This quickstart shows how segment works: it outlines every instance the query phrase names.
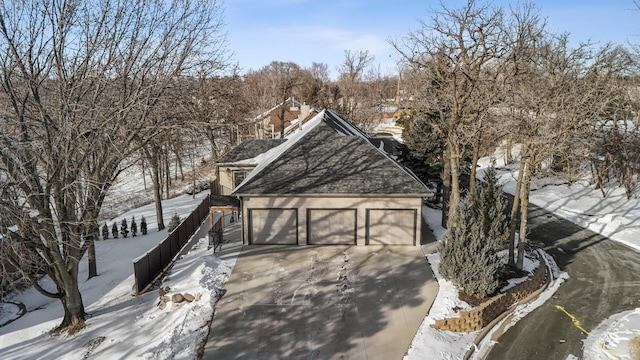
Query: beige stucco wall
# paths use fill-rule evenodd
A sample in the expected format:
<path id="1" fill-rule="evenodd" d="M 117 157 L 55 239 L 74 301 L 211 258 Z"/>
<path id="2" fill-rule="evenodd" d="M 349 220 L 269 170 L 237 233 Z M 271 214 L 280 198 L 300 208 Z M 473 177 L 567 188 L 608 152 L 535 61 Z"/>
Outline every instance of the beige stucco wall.
<path id="1" fill-rule="evenodd" d="M 248 245 L 249 222 L 247 217 L 250 209 L 263 209 L 267 208 L 288 209 L 297 209 L 298 223 L 298 245 L 304 245 L 308 244 L 307 229 L 307 209 L 356 209 L 356 239 L 358 245 L 366 245 L 366 223 L 367 209 L 416 209 L 416 227 L 414 245 L 420 245 L 422 199 L 418 197 L 332 197 L 325 196 L 319 197 L 302 197 L 298 196 L 278 197 L 250 197 L 242 197 L 243 235 L 243 243 Z"/>
<path id="2" fill-rule="evenodd" d="M 237 171 L 240 170 L 249 172 L 255 168 L 255 165 L 248 166 L 234 165 L 218 165 L 218 171 L 217 175 L 220 188 L 220 195 L 230 195 L 234 188 L 233 177 L 233 171 Z"/>

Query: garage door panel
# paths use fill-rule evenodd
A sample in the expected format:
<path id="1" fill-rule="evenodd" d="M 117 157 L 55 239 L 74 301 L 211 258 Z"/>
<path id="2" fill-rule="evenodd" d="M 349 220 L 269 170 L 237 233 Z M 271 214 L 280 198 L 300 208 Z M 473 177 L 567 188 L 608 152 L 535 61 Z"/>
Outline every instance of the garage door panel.
<path id="1" fill-rule="evenodd" d="M 308 216 L 308 222 L 309 228 L 308 243 L 316 245 L 352 245 L 356 243 L 356 209 L 310 209 Z"/>
<path id="2" fill-rule="evenodd" d="M 297 209 L 251 209 L 251 239 L 253 244 L 280 244 L 293 245 L 297 244 Z"/>
<path id="3" fill-rule="evenodd" d="M 391 245 L 413 245 L 415 240 L 416 224 L 416 210 L 412 209 L 368 209 L 368 244 Z"/>

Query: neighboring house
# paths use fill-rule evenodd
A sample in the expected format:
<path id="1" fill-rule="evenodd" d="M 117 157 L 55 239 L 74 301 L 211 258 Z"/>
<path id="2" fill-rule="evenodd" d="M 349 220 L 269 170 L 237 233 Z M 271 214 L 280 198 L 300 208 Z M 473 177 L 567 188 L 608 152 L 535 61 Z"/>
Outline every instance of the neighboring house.
<path id="1" fill-rule="evenodd" d="M 379 141 L 375 146 L 364 132 L 332 112 L 326 110 L 321 112 L 303 126 L 302 130 L 293 134 L 284 142 L 261 155 L 257 165 L 234 190 L 233 195 L 240 198 L 243 221 L 243 244 L 345 244 L 349 245 L 384 244 L 420 245 L 422 226 L 422 199 L 433 195 L 412 173 L 393 160 L 382 148 Z"/>
<path id="2" fill-rule="evenodd" d="M 300 124 L 303 124 L 318 113 L 308 105 L 299 102 L 292 98 L 290 98 L 282 104 L 276 106 L 256 117 L 250 125 L 251 128 L 246 132 L 245 138 L 262 139 L 280 138 L 284 127 L 284 133 L 285 137 L 298 130 Z M 285 107 L 284 116 L 284 122 L 281 118 L 283 105 Z"/>

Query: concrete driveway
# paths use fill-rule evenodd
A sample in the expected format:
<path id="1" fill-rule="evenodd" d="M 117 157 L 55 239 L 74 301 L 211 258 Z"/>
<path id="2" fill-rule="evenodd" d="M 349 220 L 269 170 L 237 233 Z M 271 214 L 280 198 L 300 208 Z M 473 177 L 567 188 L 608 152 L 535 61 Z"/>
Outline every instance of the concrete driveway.
<path id="1" fill-rule="evenodd" d="M 243 247 L 226 287 L 227 291 L 217 305 L 203 359 L 401 359 L 435 299 L 438 287 L 421 248 L 409 246 L 273 246 L 259 245 Z"/>

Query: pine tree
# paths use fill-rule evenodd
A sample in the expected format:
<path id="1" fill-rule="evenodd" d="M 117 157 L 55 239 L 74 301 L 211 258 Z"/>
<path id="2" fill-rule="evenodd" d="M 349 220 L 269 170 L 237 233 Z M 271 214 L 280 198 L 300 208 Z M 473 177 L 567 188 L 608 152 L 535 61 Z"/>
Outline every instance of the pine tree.
<path id="1" fill-rule="evenodd" d="M 409 154 L 403 153 L 402 162 L 413 170 L 419 172 L 422 180 L 426 178 L 432 181 L 441 182 L 441 175 L 444 167 L 443 160 L 443 155 L 445 146 L 444 142 L 440 139 L 435 131 L 429 123 L 429 118 L 436 115 L 428 115 L 421 116 L 403 116 L 398 121 L 404 128 L 402 136 L 404 140 L 404 144 L 409 150 Z"/>
<path id="2" fill-rule="evenodd" d="M 476 204 L 474 198 L 470 196 L 461 201 L 451 220 L 457 226 L 452 226 L 446 233 L 439 246 L 441 258 L 439 269 L 441 274 L 460 288 L 465 294 L 479 298 L 483 298 L 492 294 L 497 290 L 500 284 L 499 273 L 501 262 L 496 252 L 497 248 L 497 240 L 484 235 L 481 222 L 477 219 Z"/>
<path id="3" fill-rule="evenodd" d="M 116 239 L 119 237 L 118 227 L 116 222 L 114 222 L 112 226 L 111 233 L 112 231 L 112 236 L 115 240 Z"/>
<path id="4" fill-rule="evenodd" d="M 169 233 L 173 231 L 174 229 L 178 227 L 181 221 L 180 217 L 176 214 L 178 213 L 174 213 L 174 214 L 170 221 L 168 225 L 168 231 Z"/>
<path id="5" fill-rule="evenodd" d="M 143 235 L 147 235 L 147 225 L 146 220 L 144 216 L 142 216 L 140 222 L 140 226 L 141 234 Z"/>
<path id="6" fill-rule="evenodd" d="M 135 220 L 135 216 L 132 216 L 131 224 L 130 228 L 132 236 L 132 237 L 136 237 L 137 233 L 137 224 Z"/>
<path id="7" fill-rule="evenodd" d="M 102 234 L 103 240 L 105 240 L 109 238 L 109 230 L 107 224 L 105 223 L 102 228 L 101 230 Z"/>
<path id="8" fill-rule="evenodd" d="M 129 231 L 127 222 L 126 218 L 123 218 L 121 222 L 121 226 L 120 231 L 123 237 L 123 238 L 127 238 L 128 236 Z"/>
<path id="9" fill-rule="evenodd" d="M 474 211 L 477 215 L 477 218 L 481 225 L 483 235 L 496 241 L 500 245 L 506 245 L 508 234 L 508 223 L 506 213 L 506 209 L 507 203 L 504 197 L 503 187 L 499 184 L 494 165 L 490 165 L 485 172 L 483 178 L 483 182 L 478 183 L 471 196 L 475 199 L 475 207 Z"/>

